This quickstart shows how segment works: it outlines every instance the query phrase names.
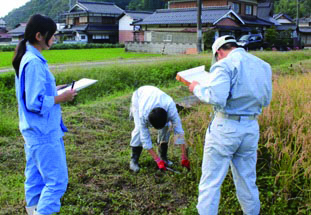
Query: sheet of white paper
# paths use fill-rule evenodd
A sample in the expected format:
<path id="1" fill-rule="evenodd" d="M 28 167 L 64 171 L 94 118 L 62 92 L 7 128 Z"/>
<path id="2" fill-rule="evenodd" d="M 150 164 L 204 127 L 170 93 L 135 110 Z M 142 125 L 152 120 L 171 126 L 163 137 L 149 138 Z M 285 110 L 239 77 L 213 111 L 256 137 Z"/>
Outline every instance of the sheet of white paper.
<path id="1" fill-rule="evenodd" d="M 78 91 L 91 85 L 97 82 L 98 80 L 89 79 L 85 78 L 84 78 L 80 79 L 81 80 L 75 82 L 73 90 L 74 88 L 77 92 Z M 58 95 L 59 95 L 66 91 L 71 89 L 71 85 L 69 85 L 69 86 L 63 89 L 57 91 Z"/>
<path id="2" fill-rule="evenodd" d="M 205 66 L 200 66 L 191 69 L 182 71 L 183 72 L 178 72 L 178 75 L 185 79 L 186 80 L 191 83 L 191 82 L 196 81 L 200 83 L 201 84 L 206 84 L 209 78 L 209 73 L 205 71 Z"/>

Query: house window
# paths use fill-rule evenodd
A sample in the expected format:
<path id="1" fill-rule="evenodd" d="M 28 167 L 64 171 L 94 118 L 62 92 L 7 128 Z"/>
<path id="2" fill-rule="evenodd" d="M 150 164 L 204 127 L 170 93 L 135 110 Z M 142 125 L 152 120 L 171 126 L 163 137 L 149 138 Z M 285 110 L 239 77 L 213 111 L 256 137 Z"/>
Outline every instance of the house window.
<path id="1" fill-rule="evenodd" d="M 109 35 L 95 34 L 95 36 L 94 34 L 92 38 L 95 39 L 109 39 Z"/>
<path id="2" fill-rule="evenodd" d="M 68 24 L 71 25 L 73 25 L 74 21 L 73 22 L 73 18 L 69 18 L 68 20 Z"/>
<path id="3" fill-rule="evenodd" d="M 253 13 L 253 9 L 252 5 L 246 5 L 245 10 L 245 14 L 248 15 L 252 15 Z"/>
<path id="4" fill-rule="evenodd" d="M 167 42 L 171 42 L 172 40 L 172 35 L 165 35 L 164 40 L 162 41 Z"/>
<path id="5" fill-rule="evenodd" d="M 240 4 L 238 3 L 232 3 L 232 7 L 233 11 L 239 14 L 240 12 Z"/>
<path id="6" fill-rule="evenodd" d="M 79 22 L 82 23 L 87 23 L 87 17 L 79 17 Z"/>
<path id="7" fill-rule="evenodd" d="M 105 24 L 115 24 L 116 22 L 114 18 L 103 18 L 102 23 Z"/>
<path id="8" fill-rule="evenodd" d="M 87 37 L 83 35 L 82 37 L 81 35 L 81 40 L 85 40 L 86 38 Z"/>
<path id="9" fill-rule="evenodd" d="M 90 18 L 90 23 L 102 23 L 102 17 L 90 17 L 89 20 Z"/>

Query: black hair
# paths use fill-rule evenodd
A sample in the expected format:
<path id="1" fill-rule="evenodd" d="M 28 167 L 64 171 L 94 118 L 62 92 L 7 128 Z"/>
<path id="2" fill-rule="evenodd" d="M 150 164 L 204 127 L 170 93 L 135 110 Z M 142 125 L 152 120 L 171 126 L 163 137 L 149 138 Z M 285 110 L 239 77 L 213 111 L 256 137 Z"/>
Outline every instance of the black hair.
<path id="1" fill-rule="evenodd" d="M 36 39 L 36 35 L 39 31 L 42 36 L 45 36 L 45 42 L 48 47 L 48 42 L 54 34 L 56 32 L 57 28 L 56 24 L 51 18 L 38 14 L 34 14 L 36 15 L 31 16 L 26 26 L 24 38 L 22 41 L 20 41 L 15 51 L 15 54 L 12 63 L 16 73 L 16 76 L 19 77 L 19 69 L 22 58 L 26 51 L 26 44 L 27 40 L 30 44 L 35 44 L 37 40 Z"/>
<path id="2" fill-rule="evenodd" d="M 149 113 L 148 118 L 150 123 L 154 128 L 158 129 L 162 129 L 164 127 L 167 122 L 167 113 L 163 108 L 157 107 L 159 108 L 155 108 Z"/>
<path id="3" fill-rule="evenodd" d="M 233 48 L 237 48 L 238 46 L 238 44 L 234 42 L 230 42 L 228 43 L 227 43 L 221 46 L 219 49 L 227 50 L 231 50 Z"/>

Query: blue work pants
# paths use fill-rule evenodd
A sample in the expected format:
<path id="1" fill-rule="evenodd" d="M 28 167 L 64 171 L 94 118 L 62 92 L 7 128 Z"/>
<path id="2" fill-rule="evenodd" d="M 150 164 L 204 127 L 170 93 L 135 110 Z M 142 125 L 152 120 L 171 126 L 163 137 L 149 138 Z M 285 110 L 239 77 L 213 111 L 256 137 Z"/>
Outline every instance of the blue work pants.
<path id="1" fill-rule="evenodd" d="M 37 205 L 37 212 L 44 215 L 56 213 L 60 211 L 61 204 L 60 200 L 66 190 L 68 182 L 68 173 L 66 161 L 66 157 L 63 139 L 61 138 L 41 138 L 43 139 L 29 141 L 24 145 L 26 157 L 26 163 L 25 174 L 26 178 L 25 185 L 25 192 L 27 207 L 29 207 Z"/>
<path id="2" fill-rule="evenodd" d="M 257 153 L 259 134 L 259 128 L 257 120 L 251 120 L 241 117 L 241 120 L 235 120 L 218 117 L 215 117 L 207 131 L 206 134 L 202 167 L 202 174 L 199 186 L 199 195 L 197 208 L 200 215 L 217 215 L 220 197 L 220 189 L 230 165 L 236 189 L 236 193 L 244 214 L 249 215 L 258 215 L 260 211 L 260 206 L 259 193 L 256 184 L 256 169 Z"/>

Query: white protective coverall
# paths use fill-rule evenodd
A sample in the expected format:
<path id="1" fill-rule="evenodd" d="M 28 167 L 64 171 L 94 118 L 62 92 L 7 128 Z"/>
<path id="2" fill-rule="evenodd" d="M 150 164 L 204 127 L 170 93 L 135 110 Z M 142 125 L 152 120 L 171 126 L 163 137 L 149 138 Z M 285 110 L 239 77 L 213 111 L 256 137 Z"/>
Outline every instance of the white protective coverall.
<path id="1" fill-rule="evenodd" d="M 170 134 L 169 129 L 170 123 L 172 123 L 174 128 L 174 133 L 176 136 L 175 144 L 185 144 L 184 136 L 184 132 L 182 128 L 181 120 L 177 111 L 176 105 L 171 97 L 159 89 L 153 86 L 142 86 L 135 91 L 132 96 L 131 113 L 134 118 L 135 127 L 132 132 L 132 136 L 130 144 L 131 147 L 135 147 L 142 146 L 144 149 L 149 150 L 152 148 L 152 143 L 150 133 L 148 127 L 151 126 L 149 122 L 148 117 L 149 113 L 155 108 L 159 107 L 164 109 L 167 113 L 168 117 L 168 122 L 163 129 L 159 130 L 158 135 L 158 143 L 165 142 L 169 141 Z"/>
<path id="2" fill-rule="evenodd" d="M 226 58 L 219 61 L 212 66 L 209 73 L 210 77 L 208 83 L 196 86 L 193 92 L 199 99 L 214 106 L 215 114 L 206 134 L 202 167 L 202 174 L 199 186 L 199 195 L 197 207 L 199 214 L 204 215 L 216 215 L 218 212 L 218 208 L 220 196 L 220 188 L 227 173 L 230 164 L 237 193 L 237 196 L 245 215 L 258 215 L 260 211 L 260 206 L 259 193 L 256 184 L 256 171 L 257 151 L 259 136 L 259 127 L 256 116 L 261 113 L 263 106 L 268 106 L 272 96 L 272 72 L 269 64 L 254 56 L 248 53 L 242 48 L 236 48 L 229 53 Z"/>

